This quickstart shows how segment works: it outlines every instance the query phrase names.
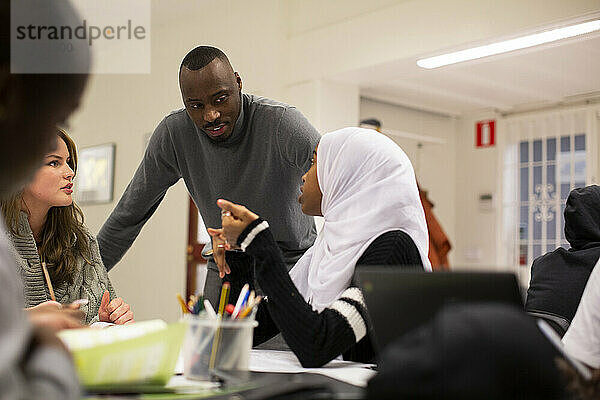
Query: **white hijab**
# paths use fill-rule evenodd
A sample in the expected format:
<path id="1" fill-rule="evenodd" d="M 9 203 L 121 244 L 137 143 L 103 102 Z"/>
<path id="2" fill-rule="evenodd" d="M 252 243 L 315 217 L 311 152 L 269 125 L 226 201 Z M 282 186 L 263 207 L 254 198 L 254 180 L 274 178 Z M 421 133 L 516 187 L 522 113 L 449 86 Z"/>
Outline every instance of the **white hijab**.
<path id="1" fill-rule="evenodd" d="M 373 130 L 358 128 L 345 128 L 323 135 L 317 150 L 317 174 L 319 186 L 323 194 L 321 207 L 324 218 L 324 225 L 314 244 L 298 261 L 290 272 L 292 280 L 307 302 L 319 312 L 333 303 L 350 284 L 357 261 L 370 244 L 383 233 L 399 229 L 410 236 L 418 248 L 425 270 L 432 270 L 428 255 L 429 239 L 424 213 L 420 200 L 413 168 L 409 159 L 399 146 L 386 136 Z"/>

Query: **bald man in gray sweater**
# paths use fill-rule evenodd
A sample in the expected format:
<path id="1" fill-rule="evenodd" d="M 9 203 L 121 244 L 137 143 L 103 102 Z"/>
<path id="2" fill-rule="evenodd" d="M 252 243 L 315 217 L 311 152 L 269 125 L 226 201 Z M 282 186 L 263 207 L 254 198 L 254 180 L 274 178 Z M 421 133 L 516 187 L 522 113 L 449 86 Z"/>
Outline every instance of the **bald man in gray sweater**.
<path id="1" fill-rule="evenodd" d="M 316 235 L 313 218 L 303 214 L 297 200 L 302 175 L 308 170 L 313 151 L 321 136 L 296 108 L 268 99 L 242 93 L 242 81 L 222 52 L 214 47 L 201 46 L 189 52 L 181 64 L 179 76 L 181 92 L 185 108 L 171 113 L 162 120 L 153 133 L 143 159 L 125 192 L 99 233 L 98 237 L 102 258 L 107 269 L 111 269 L 122 257 L 158 206 L 169 188 L 182 177 L 207 227 L 221 227 L 220 211 L 216 204 L 216 199 L 223 198 L 248 206 L 269 221 L 273 234 L 290 268 L 313 243 Z M 216 306 L 221 284 L 218 268 L 213 260 L 209 260 L 204 295 Z M 249 258 L 244 254 L 227 252 L 227 263 L 250 263 Z"/>

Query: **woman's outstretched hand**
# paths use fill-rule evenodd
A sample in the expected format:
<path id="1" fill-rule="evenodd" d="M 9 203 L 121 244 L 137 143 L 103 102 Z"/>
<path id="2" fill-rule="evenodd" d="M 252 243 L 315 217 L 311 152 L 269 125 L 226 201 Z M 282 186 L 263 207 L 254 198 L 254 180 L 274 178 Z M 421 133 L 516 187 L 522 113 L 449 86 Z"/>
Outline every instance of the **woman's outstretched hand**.
<path id="1" fill-rule="evenodd" d="M 237 240 L 239 236 L 249 224 L 259 218 L 259 216 L 246 208 L 245 206 L 238 205 L 223 199 L 219 199 L 216 204 L 222 209 L 222 229 L 226 242 L 227 249 L 237 248 Z"/>

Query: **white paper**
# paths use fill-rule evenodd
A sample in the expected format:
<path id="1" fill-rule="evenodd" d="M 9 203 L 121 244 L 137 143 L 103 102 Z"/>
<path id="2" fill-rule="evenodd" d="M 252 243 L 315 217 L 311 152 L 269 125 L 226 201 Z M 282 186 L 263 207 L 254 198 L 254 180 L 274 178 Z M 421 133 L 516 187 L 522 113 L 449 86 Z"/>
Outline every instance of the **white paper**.
<path id="1" fill-rule="evenodd" d="M 115 326 L 117 324 L 106 322 L 97 321 L 89 325 L 90 328 L 101 329 L 103 328 Z"/>
<path id="2" fill-rule="evenodd" d="M 200 391 L 204 391 L 208 389 L 214 389 L 219 387 L 219 383 L 215 382 L 191 380 L 187 379 L 183 376 L 179 375 L 174 375 L 169 381 L 165 387 L 167 388 L 176 390 L 179 393 L 192 393 Z"/>
<path id="3" fill-rule="evenodd" d="M 251 350 L 249 365 L 249 370 L 257 372 L 296 373 L 307 372 L 321 374 L 346 383 L 362 387 L 366 387 L 369 379 L 373 377 L 376 373 L 372 368 L 375 364 L 366 364 L 341 360 L 333 360 L 321 368 L 303 368 L 294 353 L 288 351 L 266 350 L 256 350 Z"/>

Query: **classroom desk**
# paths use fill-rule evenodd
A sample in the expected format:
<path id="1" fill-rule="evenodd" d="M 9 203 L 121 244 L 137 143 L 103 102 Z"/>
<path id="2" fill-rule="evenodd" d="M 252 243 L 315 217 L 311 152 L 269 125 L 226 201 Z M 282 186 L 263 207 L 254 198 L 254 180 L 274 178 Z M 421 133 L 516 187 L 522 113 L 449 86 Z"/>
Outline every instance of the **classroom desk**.
<path id="1" fill-rule="evenodd" d="M 109 394 L 87 395 L 82 399 L 89 400 L 101 399 L 105 400 L 128 399 L 149 399 L 158 400 L 183 399 L 188 400 L 201 399 L 255 400 L 272 398 L 293 400 L 316 399 L 366 399 L 364 388 L 345 383 L 323 375 L 312 373 L 282 373 L 260 372 L 248 372 L 244 378 L 259 387 L 243 390 L 237 390 L 245 384 L 238 382 L 224 383 L 222 387 L 228 393 L 220 394 L 199 393 L 195 394 Z"/>
<path id="2" fill-rule="evenodd" d="M 360 368 L 365 365 L 338 360 L 334 360 L 324 368 L 310 369 L 302 369 L 292 352 L 285 352 L 262 350 L 251 350 L 250 368 L 257 369 L 268 372 L 243 371 L 239 372 L 226 372 L 222 371 L 217 374 L 221 382 L 220 388 L 225 392 L 218 394 L 213 391 L 202 393 L 180 395 L 172 393 L 140 395 L 112 395 L 107 397 L 104 393 L 101 399 L 124 399 L 141 398 L 164 399 L 258 399 L 272 398 L 275 396 L 279 399 L 308 399 L 312 398 L 325 399 L 331 398 L 342 399 L 361 399 L 365 397 L 365 389 L 359 385 L 365 385 L 367 380 L 374 373 L 371 369 Z M 195 382 L 185 380 L 182 376 L 176 377 L 172 381 L 191 383 Z M 88 400 L 98 398 L 93 396 L 85 396 Z M 341 380 L 335 379 L 331 376 L 337 377 Z M 342 380 L 353 383 L 347 383 Z"/>

